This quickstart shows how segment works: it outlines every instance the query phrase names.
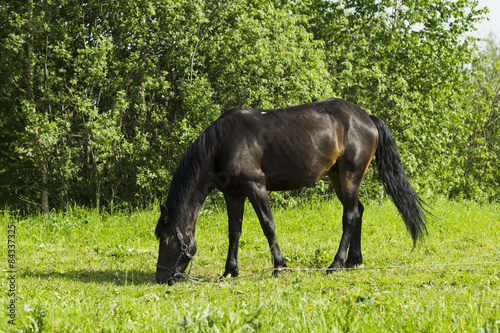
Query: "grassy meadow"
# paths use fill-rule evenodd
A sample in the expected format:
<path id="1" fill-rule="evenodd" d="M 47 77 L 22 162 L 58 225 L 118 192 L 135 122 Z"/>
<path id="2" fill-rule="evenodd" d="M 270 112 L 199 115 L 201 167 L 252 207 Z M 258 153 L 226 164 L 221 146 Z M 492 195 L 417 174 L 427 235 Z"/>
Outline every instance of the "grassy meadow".
<path id="1" fill-rule="evenodd" d="M 0 212 L 2 270 L 8 272 L 7 231 L 9 225 L 16 224 L 16 326 L 8 324 L 9 282 L 1 278 L 0 331 L 91 332 L 249 332 L 253 331 L 336 332 L 500 332 L 500 204 L 481 205 L 466 201 L 458 202 L 437 199 L 429 202 L 435 215 L 428 220 L 429 236 L 415 247 L 391 201 L 366 203 L 362 241 L 364 264 L 359 269 L 343 271 L 328 275 L 323 271 L 333 260 L 341 234 L 341 205 L 335 200 L 306 202 L 294 208 L 274 208 L 278 239 L 289 266 L 297 270 L 282 273 L 278 278 L 272 277 L 270 252 L 254 212 L 248 204 L 246 210 L 239 254 L 240 278 L 220 280 L 227 253 L 227 218 L 222 207 L 203 210 L 197 223 L 198 253 L 195 258 L 192 275 L 201 279 L 199 283 L 184 280 L 172 287 L 153 283 L 158 244 L 153 234 L 158 214 L 157 208 L 129 213 L 120 212 L 108 213 L 76 208 L 46 217 L 19 218 L 9 211 Z"/>

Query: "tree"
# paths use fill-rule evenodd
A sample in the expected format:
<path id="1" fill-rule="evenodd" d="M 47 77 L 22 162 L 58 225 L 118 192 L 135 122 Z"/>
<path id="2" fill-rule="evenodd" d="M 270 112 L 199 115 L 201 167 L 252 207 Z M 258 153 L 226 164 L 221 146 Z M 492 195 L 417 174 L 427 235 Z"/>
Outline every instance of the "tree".
<path id="1" fill-rule="evenodd" d="M 97 207 L 105 205 L 143 206 L 166 194 L 170 179 L 183 153 L 196 136 L 224 111 L 237 106 L 272 108 L 309 102 L 327 97 L 342 97 L 381 117 L 392 129 L 399 143 L 406 169 L 419 191 L 459 196 L 493 198 L 499 191 L 483 189 L 498 180 L 493 158 L 483 158 L 497 152 L 498 109 L 493 102 L 493 80 L 484 75 L 494 73 L 476 66 L 469 70 L 476 47 L 474 40 L 464 36 L 484 14 L 473 0 L 441 0 L 389 1 L 349 0 L 265 1 L 243 0 L 161 0 L 145 1 L 5 0 L 0 7 L 0 197 L 3 203 L 26 209 L 38 206 L 44 212 L 73 203 Z M 365 190 L 373 194 L 380 190 L 378 182 L 369 182 Z"/>
<path id="2" fill-rule="evenodd" d="M 471 74 L 471 80 L 475 88 L 474 93 L 470 98 L 470 102 L 473 107 L 478 120 L 474 124 L 474 129 L 469 138 L 467 146 L 462 147 L 467 158 L 467 170 L 470 176 L 467 181 L 468 196 L 492 200 L 500 199 L 499 194 L 497 190 L 500 184 L 500 176 L 498 160 L 500 153 L 500 46 L 492 34 L 485 42 L 485 47 L 477 53 Z"/>
<path id="3" fill-rule="evenodd" d="M 165 194 L 171 175 L 188 144 L 225 109 L 241 105 L 259 105 L 267 107 L 317 99 L 329 94 L 329 86 L 320 48 L 309 33 L 297 23 L 301 18 L 266 4 L 243 1 L 116 1 L 84 2 L 71 0 L 49 1 L 32 0 L 27 3 L 18 1 L 8 1 L 0 7 L 2 45 L 0 51 L 2 62 L 0 88 L 3 103 L 0 107 L 2 142 L 6 152 L 0 155 L 3 200 L 16 204 L 21 200 L 26 203 L 34 203 L 46 212 L 52 207 L 64 208 L 69 202 L 92 206 L 129 204 L 144 205 Z"/>
<path id="4" fill-rule="evenodd" d="M 315 39 L 324 40 L 324 50 L 335 94 L 363 107 L 368 111 L 382 118 L 393 131 L 399 144 L 406 170 L 420 192 L 432 194 L 461 195 L 466 171 L 460 148 L 466 144 L 478 118 L 468 98 L 475 90 L 469 79 L 467 65 L 471 63 L 476 46 L 474 39 L 466 37 L 465 33 L 474 29 L 474 24 L 480 20 L 485 11 L 477 9 L 477 1 L 437 1 L 419 0 L 415 1 L 383 0 L 379 1 L 357 0 L 337 1 L 311 0 L 292 7 L 309 17 L 308 30 L 314 34 Z"/>

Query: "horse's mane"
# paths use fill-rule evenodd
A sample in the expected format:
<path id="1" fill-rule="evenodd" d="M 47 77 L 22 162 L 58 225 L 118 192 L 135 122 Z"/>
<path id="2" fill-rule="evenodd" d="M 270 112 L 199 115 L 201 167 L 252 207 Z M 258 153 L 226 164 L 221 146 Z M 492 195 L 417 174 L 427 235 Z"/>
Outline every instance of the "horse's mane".
<path id="1" fill-rule="evenodd" d="M 197 191 L 196 185 L 199 178 L 203 176 L 202 172 L 210 164 L 214 162 L 214 158 L 220 149 L 220 146 L 224 136 L 226 114 L 224 114 L 203 131 L 187 150 L 182 158 L 172 179 L 167 197 L 166 204 L 169 214 L 169 220 L 177 221 L 179 217 L 183 215 L 183 211 L 185 200 L 189 200 L 193 195 L 193 191 Z M 165 224 L 159 219 L 155 232 L 157 238 L 160 238 Z"/>

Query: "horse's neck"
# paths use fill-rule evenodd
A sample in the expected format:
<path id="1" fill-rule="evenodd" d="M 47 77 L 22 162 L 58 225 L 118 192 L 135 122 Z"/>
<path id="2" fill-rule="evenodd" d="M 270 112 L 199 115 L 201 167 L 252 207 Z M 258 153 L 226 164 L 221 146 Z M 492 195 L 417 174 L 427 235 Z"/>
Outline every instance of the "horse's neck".
<path id="1" fill-rule="evenodd" d="M 183 190 L 178 193 L 173 193 L 173 197 L 177 198 L 170 204 L 176 206 L 174 208 L 177 212 L 177 219 L 194 233 L 194 230 L 196 225 L 196 221 L 210 189 L 210 175 L 212 170 L 210 167 L 211 163 L 208 163 L 196 173 L 196 179 L 184 179 L 182 185 Z"/>

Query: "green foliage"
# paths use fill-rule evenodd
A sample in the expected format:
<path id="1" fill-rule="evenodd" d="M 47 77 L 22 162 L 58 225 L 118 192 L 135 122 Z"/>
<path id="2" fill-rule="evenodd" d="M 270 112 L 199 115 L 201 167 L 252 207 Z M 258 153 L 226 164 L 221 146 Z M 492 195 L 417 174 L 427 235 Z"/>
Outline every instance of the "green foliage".
<path id="1" fill-rule="evenodd" d="M 410 2 L 390 1 L 365 1 L 361 0 L 336 2 L 313 0 L 297 10 L 308 12 L 312 19 L 310 28 L 316 38 L 326 42 L 326 58 L 333 82 L 333 89 L 336 94 L 363 107 L 369 112 L 382 118 L 390 127 L 398 141 L 406 171 L 419 191 L 430 194 L 469 195 L 469 190 L 463 186 L 470 170 L 466 169 L 463 152 L 460 148 L 467 144 L 479 118 L 468 97 L 474 93 L 474 88 L 464 67 L 471 62 L 475 45 L 473 40 L 464 36 L 481 17 L 482 11 L 475 9 L 476 1 L 414 1 Z"/>
<path id="2" fill-rule="evenodd" d="M 55 205 L 62 208 L 73 202 L 92 206 L 129 204 L 144 205 L 165 194 L 171 176 L 184 151 L 200 132 L 229 107 L 244 105 L 271 107 L 284 103 L 290 105 L 331 95 L 319 45 L 299 23 L 300 17 L 290 15 L 286 10 L 239 1 L 225 3 L 200 1 L 135 2 L 107 1 L 98 4 L 67 1 L 61 4 L 31 1 L 27 3 L 11 1 L 0 7 L 2 22 L 1 74 L 2 108 L 2 156 L 2 201 L 18 206 L 19 199 L 26 203 L 44 202 L 42 209 L 47 210 Z"/>
<path id="3" fill-rule="evenodd" d="M 475 75 L 472 79 L 476 88 L 471 98 L 477 117 L 468 144 L 463 148 L 463 155 L 467 157 L 466 162 L 467 170 L 471 174 L 467 180 L 468 189 L 472 198 L 478 196 L 499 199 L 499 194 L 495 189 L 500 183 L 500 170 L 498 166 L 498 159 L 500 152 L 500 45 L 493 35 L 486 40 L 485 47 L 477 56 L 476 63 L 474 61 Z"/>
<path id="4" fill-rule="evenodd" d="M 396 136 L 408 174 L 420 192 L 486 200 L 498 200 L 498 112 L 491 77 L 499 69 L 494 66 L 470 66 L 476 48 L 474 40 L 464 36 L 484 14 L 473 0 L 414 1 L 410 2 L 353 0 L 264 1 L 242 0 L 220 1 L 118 1 L 84 2 L 71 0 L 51 1 L 29 1 L 7 0 L 0 7 L 0 199 L 2 203 L 26 210 L 64 208 L 73 203 L 94 207 L 107 206 L 144 206 L 165 195 L 173 173 L 185 150 L 201 131 L 227 109 L 237 106 L 270 108 L 300 104 L 332 96 L 341 97 L 357 104 L 386 121 Z M 381 188 L 371 170 L 363 192 L 372 197 L 379 196 Z M 276 196 L 278 202 L 295 197 L 293 193 Z M 498 60 L 484 56 L 478 63 Z"/>

